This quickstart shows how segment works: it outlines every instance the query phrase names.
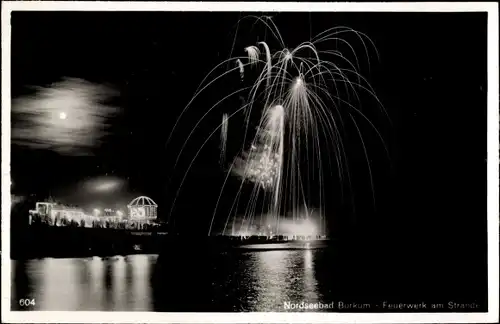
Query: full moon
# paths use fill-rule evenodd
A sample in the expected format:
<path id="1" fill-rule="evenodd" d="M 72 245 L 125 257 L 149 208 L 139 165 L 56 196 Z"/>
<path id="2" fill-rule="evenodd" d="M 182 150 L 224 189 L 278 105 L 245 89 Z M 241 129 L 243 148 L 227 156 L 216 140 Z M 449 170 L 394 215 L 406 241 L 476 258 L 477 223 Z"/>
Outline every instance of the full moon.
<path id="1" fill-rule="evenodd" d="M 61 112 L 59 115 L 59 117 L 61 120 L 65 120 L 67 117 L 66 113 L 65 112 Z"/>

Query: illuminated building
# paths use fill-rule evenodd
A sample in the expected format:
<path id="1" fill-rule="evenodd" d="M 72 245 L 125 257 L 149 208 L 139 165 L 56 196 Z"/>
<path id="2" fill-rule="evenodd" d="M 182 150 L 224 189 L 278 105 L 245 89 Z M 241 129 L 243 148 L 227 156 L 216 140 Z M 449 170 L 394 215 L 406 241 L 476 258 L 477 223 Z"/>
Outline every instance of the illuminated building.
<path id="1" fill-rule="evenodd" d="M 49 222 L 55 226 L 61 226 L 64 221 L 68 221 L 69 222 L 73 221 L 81 224 L 83 219 L 85 227 L 91 227 L 95 217 L 91 215 L 86 214 L 83 210 L 79 208 L 71 207 L 59 204 L 50 202 L 37 202 L 35 210 L 29 210 L 30 218 L 30 224 L 35 216 L 42 217 L 46 218 Z"/>
<path id="2" fill-rule="evenodd" d="M 94 209 L 93 214 L 86 214 L 82 208 L 73 207 L 51 202 L 36 202 L 35 210 L 29 210 L 29 223 L 31 224 L 34 217 L 42 217 L 46 221 L 55 226 L 64 226 L 66 223 L 75 222 L 84 227 L 93 227 L 93 223 L 98 222 L 98 223 L 115 222 L 123 221 L 123 213 L 119 211 L 115 211 L 110 209 L 105 209 L 102 215 L 100 210 Z"/>
<path id="3" fill-rule="evenodd" d="M 130 220 L 143 221 L 149 221 L 156 220 L 157 216 L 157 211 L 158 205 L 150 198 L 145 196 L 141 196 L 132 200 L 128 205 L 128 215 Z"/>
<path id="4" fill-rule="evenodd" d="M 147 230 L 160 225 L 157 221 L 157 205 L 151 198 L 144 196 L 140 196 L 131 201 L 128 205 L 128 213 L 126 214 L 119 210 L 109 209 L 93 209 L 91 213 L 86 213 L 83 209 L 64 205 L 53 202 L 37 202 L 35 209 L 29 211 L 29 225 L 36 221 L 54 226 L 69 226 L 107 228 L 116 228 L 132 230 Z"/>
<path id="5" fill-rule="evenodd" d="M 156 218 L 157 220 L 157 209 L 158 205 L 150 198 L 145 196 L 139 196 L 131 201 L 128 205 L 128 223 L 132 226 L 137 229 L 142 229 L 146 226 L 152 225 L 157 226 Z"/>

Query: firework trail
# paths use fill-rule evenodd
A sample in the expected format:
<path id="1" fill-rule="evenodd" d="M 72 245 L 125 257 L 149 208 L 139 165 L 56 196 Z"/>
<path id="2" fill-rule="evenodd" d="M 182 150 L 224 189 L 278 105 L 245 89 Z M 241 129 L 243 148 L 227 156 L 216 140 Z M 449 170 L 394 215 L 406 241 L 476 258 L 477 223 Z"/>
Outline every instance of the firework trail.
<path id="1" fill-rule="evenodd" d="M 188 167 L 180 184 L 181 188 L 194 161 L 209 139 L 220 127 L 221 131 L 221 156 L 226 154 L 227 128 L 228 120 L 238 114 L 243 116 L 243 146 L 227 170 L 224 183 L 219 195 L 208 231 L 211 236 L 221 197 L 232 175 L 240 179 L 239 187 L 221 233 L 225 234 L 229 221 L 237 216 L 241 218 L 238 230 L 232 229 L 232 233 L 249 233 L 253 225 L 268 225 L 274 233 L 282 232 L 279 224 L 285 214 L 291 214 L 292 223 L 307 222 L 313 208 L 324 220 L 324 185 L 327 174 L 322 156 L 326 156 L 330 167 L 337 166 L 339 180 L 350 181 L 350 177 L 345 148 L 342 140 L 346 122 L 353 122 L 365 154 L 366 150 L 361 132 L 355 120 L 360 119 L 371 126 L 384 144 L 381 135 L 359 107 L 361 90 L 368 93 L 385 114 L 384 109 L 367 80 L 358 72 L 360 63 L 353 45 L 343 37 L 349 34 L 354 35 L 369 58 L 369 46 L 375 48 L 373 42 L 364 34 L 347 27 L 337 27 L 326 30 L 307 42 L 302 43 L 292 49 L 286 47 L 279 31 L 272 19 L 249 16 L 240 20 L 251 18 L 263 24 L 281 49 L 273 52 L 268 42 L 262 41 L 244 48 L 247 56 L 231 58 L 219 64 L 205 77 L 193 98 L 180 115 L 179 120 L 201 93 L 222 78 L 239 71 L 242 80 L 245 66 L 255 67 L 256 79 L 252 84 L 230 93 L 210 108 L 196 124 L 193 130 L 222 102 L 236 95 L 247 94 L 246 103 L 232 114 L 226 116 L 201 146 Z M 342 43 L 354 58 L 352 62 L 340 50 L 328 48 L 332 44 Z M 233 60 L 236 67 L 215 76 L 218 67 Z M 252 121 L 256 111 L 261 114 L 256 127 L 252 130 Z M 250 188 L 250 199 L 241 199 L 245 188 Z M 185 141 L 176 161 L 191 136 L 192 132 Z M 368 167 L 372 189 L 373 185 L 370 165 Z M 172 214 L 180 188 L 171 209 Z M 244 79 L 251 78 L 252 73 L 247 73 Z M 174 133 L 178 120 L 169 137 Z"/>

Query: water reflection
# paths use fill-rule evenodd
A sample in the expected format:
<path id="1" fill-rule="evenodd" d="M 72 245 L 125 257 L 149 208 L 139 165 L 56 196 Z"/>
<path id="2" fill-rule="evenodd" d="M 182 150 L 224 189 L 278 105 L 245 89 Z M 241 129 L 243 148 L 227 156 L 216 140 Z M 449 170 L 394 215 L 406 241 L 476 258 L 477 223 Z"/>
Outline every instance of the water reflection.
<path id="1" fill-rule="evenodd" d="M 113 296 L 128 296 L 127 288 L 126 265 L 126 260 L 122 257 L 118 257 L 116 261 L 112 263 L 113 266 L 111 271 L 113 272 L 112 282 L 112 286 L 109 290 Z M 125 298 L 115 299 L 114 297 L 113 302 L 113 309 L 120 311 L 127 311 L 127 303 Z"/>
<path id="2" fill-rule="evenodd" d="M 92 257 L 94 258 L 82 260 L 85 267 L 88 267 L 88 275 L 82 286 L 83 290 L 88 287 L 89 291 L 88 297 L 89 297 L 87 304 L 89 309 L 101 310 L 101 308 L 104 308 L 104 298 L 103 293 L 105 292 L 104 285 L 102 279 L 104 275 L 104 271 L 105 261 L 98 257 Z M 74 264 L 80 260 L 75 260 L 73 264 Z"/>
<path id="3" fill-rule="evenodd" d="M 272 311 L 283 310 L 284 303 L 289 302 L 293 303 L 308 302 L 314 302 L 318 301 L 317 282 L 313 270 L 313 252 L 310 250 L 282 251 L 267 251 L 253 254 L 251 260 L 256 271 L 252 271 L 249 286 L 253 286 L 254 294 L 249 295 L 248 300 L 247 310 L 252 311 Z"/>
<path id="4" fill-rule="evenodd" d="M 70 309 L 79 309 L 81 296 L 81 292 L 74 283 L 78 281 L 77 272 L 78 267 L 74 265 L 75 260 L 65 259 L 61 260 L 49 258 L 42 261 L 34 285 L 37 286 L 36 292 L 41 294 L 40 298 L 34 297 L 37 305 L 39 305 L 41 309 L 58 309 L 60 300 L 64 300 L 65 308 Z M 58 296 L 58 298 L 50 298 L 53 296 Z"/>
<path id="5" fill-rule="evenodd" d="M 20 298 L 34 298 L 37 305 L 30 309 L 42 310 L 131 311 L 284 311 L 284 303 L 316 302 L 323 301 L 320 293 L 315 271 L 315 266 L 318 250 L 268 250 L 264 251 L 243 251 L 236 253 L 223 253 L 215 255 L 189 255 L 182 253 L 184 260 L 166 259 L 166 264 L 163 268 L 157 266 L 157 255 L 135 255 L 104 258 L 99 257 L 75 259 L 44 259 L 24 261 L 13 261 L 13 308 L 18 310 L 23 309 L 15 302 Z"/>
<path id="6" fill-rule="evenodd" d="M 150 281 L 151 269 L 151 265 L 154 265 L 156 261 L 155 257 L 144 255 L 137 255 L 132 259 L 131 257 L 127 257 L 127 265 L 131 272 L 131 277 L 126 281 L 132 285 L 131 293 L 128 294 L 130 298 L 127 306 L 128 310 L 143 310 L 148 309 L 152 306 L 151 295 L 151 285 Z"/>

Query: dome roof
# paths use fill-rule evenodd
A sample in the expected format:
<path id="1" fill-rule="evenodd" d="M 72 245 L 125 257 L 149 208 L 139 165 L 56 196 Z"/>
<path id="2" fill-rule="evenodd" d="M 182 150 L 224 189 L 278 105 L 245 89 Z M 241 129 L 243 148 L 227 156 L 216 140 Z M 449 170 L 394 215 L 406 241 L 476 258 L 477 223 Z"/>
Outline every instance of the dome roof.
<path id="1" fill-rule="evenodd" d="M 152 206 L 157 207 L 157 204 L 150 198 L 146 196 L 139 196 L 131 201 L 128 205 L 129 207 L 136 206 Z"/>

